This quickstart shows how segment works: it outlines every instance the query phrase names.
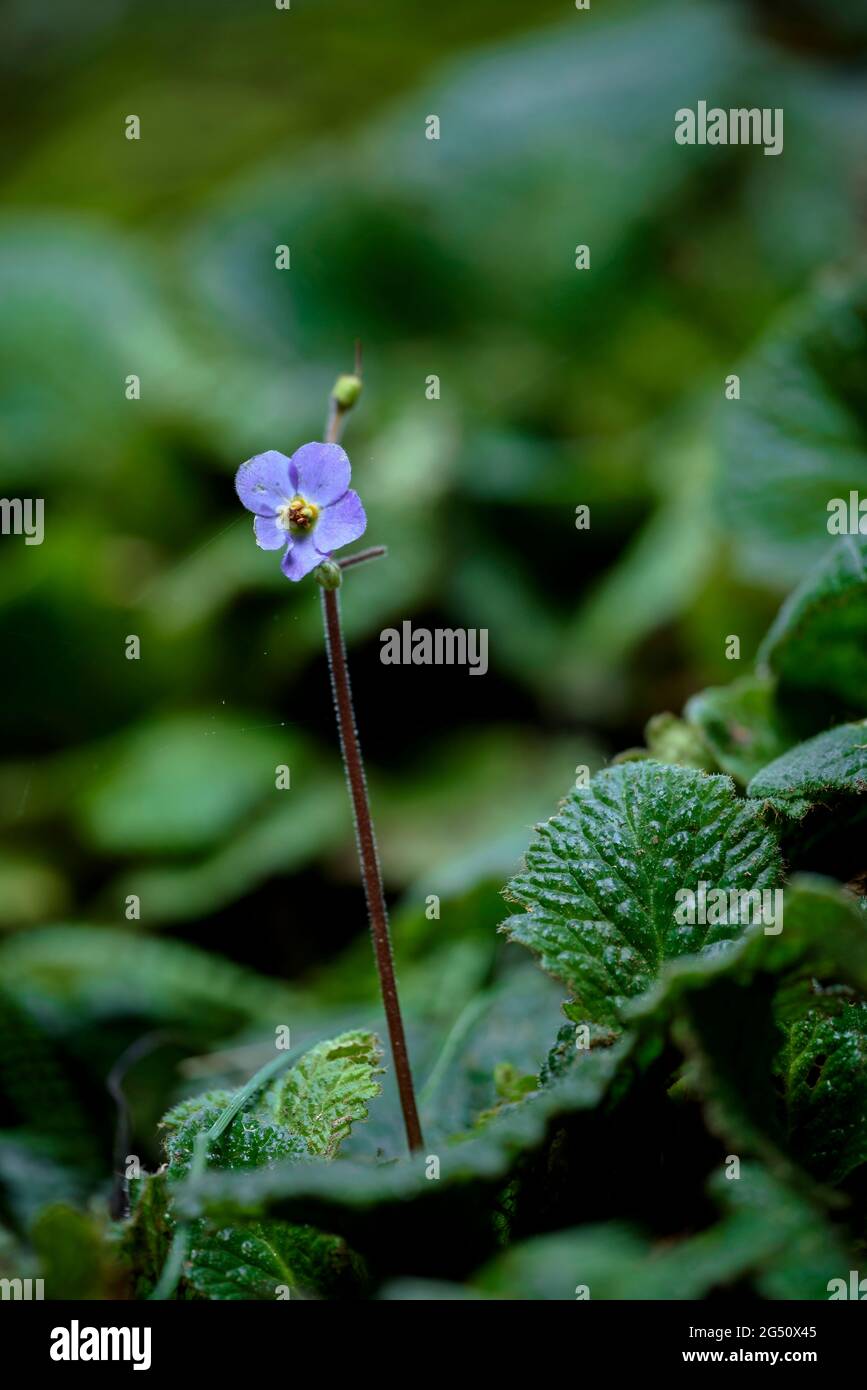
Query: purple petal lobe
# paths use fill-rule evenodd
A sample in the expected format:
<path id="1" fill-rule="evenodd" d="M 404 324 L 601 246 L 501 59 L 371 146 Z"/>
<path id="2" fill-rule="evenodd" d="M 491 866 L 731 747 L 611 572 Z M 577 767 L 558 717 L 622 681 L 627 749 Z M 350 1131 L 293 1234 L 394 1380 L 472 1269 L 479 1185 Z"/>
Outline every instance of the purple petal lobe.
<path id="1" fill-rule="evenodd" d="M 254 530 L 257 543 L 263 550 L 274 550 L 283 548 L 290 539 L 287 532 L 274 517 L 268 516 L 256 515 L 254 519 Z"/>
<path id="2" fill-rule="evenodd" d="M 323 510 L 315 528 L 315 541 L 319 550 L 331 552 L 359 538 L 366 529 L 366 515 L 359 496 L 356 492 L 350 490 L 336 502 Z"/>
<path id="3" fill-rule="evenodd" d="M 303 446 L 292 455 L 291 463 L 297 471 L 298 493 L 321 508 L 328 506 L 343 496 L 349 485 L 351 471 L 349 459 L 344 450 L 336 444 L 310 443 Z"/>
<path id="4" fill-rule="evenodd" d="M 281 568 L 285 576 L 294 581 L 302 579 L 325 558 L 317 549 L 311 535 L 294 538 L 281 562 Z"/>
<path id="5" fill-rule="evenodd" d="M 273 450 L 256 456 L 242 464 L 236 475 L 235 484 L 239 498 L 247 509 L 262 516 L 271 516 L 295 494 L 290 477 L 290 461 L 285 455 Z"/>

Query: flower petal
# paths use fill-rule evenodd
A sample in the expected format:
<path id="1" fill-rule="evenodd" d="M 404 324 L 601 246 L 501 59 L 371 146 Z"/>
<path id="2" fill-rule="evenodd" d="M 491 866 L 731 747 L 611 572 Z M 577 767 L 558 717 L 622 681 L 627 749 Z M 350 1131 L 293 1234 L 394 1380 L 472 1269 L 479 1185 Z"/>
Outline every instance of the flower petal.
<path id="1" fill-rule="evenodd" d="M 357 493 L 350 490 L 335 503 L 323 510 L 315 527 L 315 542 L 319 550 L 331 552 L 357 539 L 364 533 L 367 523 L 364 508 Z"/>
<path id="2" fill-rule="evenodd" d="M 350 461 L 344 450 L 336 444 L 314 442 L 304 445 L 292 455 L 291 463 L 297 472 L 297 490 L 301 495 L 321 508 L 336 502 L 348 489 L 351 472 Z"/>
<path id="3" fill-rule="evenodd" d="M 284 527 L 280 525 L 276 518 L 270 516 L 256 515 L 254 519 L 254 530 L 257 543 L 263 550 L 274 550 L 283 548 L 290 538 Z"/>
<path id="4" fill-rule="evenodd" d="M 281 569 L 285 576 L 294 581 L 302 579 L 326 557 L 317 550 L 311 535 L 294 538 L 291 542 L 281 562 Z"/>
<path id="5" fill-rule="evenodd" d="M 263 516 L 273 516 L 279 507 L 292 498 L 294 491 L 290 477 L 290 461 L 285 455 L 273 450 L 256 456 L 242 464 L 236 475 L 235 486 L 239 497 L 246 509 Z"/>

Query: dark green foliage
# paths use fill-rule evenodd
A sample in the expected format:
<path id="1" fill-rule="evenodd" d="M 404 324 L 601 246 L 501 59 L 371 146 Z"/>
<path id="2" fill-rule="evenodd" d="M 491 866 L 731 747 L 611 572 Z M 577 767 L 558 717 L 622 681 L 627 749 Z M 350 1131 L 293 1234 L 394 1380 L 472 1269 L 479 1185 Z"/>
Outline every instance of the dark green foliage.
<path id="1" fill-rule="evenodd" d="M 47 1297 L 220 1299 L 573 1299 L 579 1283 L 595 1298 L 827 1298 L 828 1281 L 863 1265 L 867 1210 L 867 805 L 862 738 L 867 707 L 867 557 L 863 535 L 828 536 L 828 501 L 867 491 L 863 170 L 867 165 L 866 24 L 847 0 L 769 5 L 666 0 L 576 10 L 559 0 L 476 0 L 427 25 L 401 0 L 341 0 L 297 9 L 132 2 L 96 26 L 64 6 L 37 43 L 21 5 L 9 26 L 5 94 L 22 118 L 4 149 L 8 209 L 0 228 L 0 467 L 5 495 L 46 495 L 51 543 L 35 550 L 3 536 L 0 641 L 11 662 L 0 713 L 0 1269 L 47 1279 Z M 232 468 L 254 451 L 320 437 L 324 395 L 362 338 L 366 386 L 346 441 L 375 542 L 390 558 L 347 576 L 344 615 L 394 927 L 396 962 L 426 1143 L 408 1158 L 376 989 L 329 704 L 317 602 L 258 551 L 231 492 Z M 786 153 L 675 144 L 671 115 L 690 92 L 726 106 L 760 90 L 786 110 Z M 379 667 L 379 631 L 405 619 L 491 630 L 487 677 Z M 781 933 L 742 922 L 678 923 L 675 896 L 701 879 L 712 889 L 786 888 Z M 115 92 L 145 113 L 142 144 L 124 141 Z M 426 112 L 443 113 L 443 139 L 423 141 Z M 592 272 L 575 271 L 576 240 L 592 246 Z M 292 274 L 275 272 L 274 246 L 292 246 Z M 142 400 L 124 398 L 124 372 L 141 374 Z M 128 633 L 141 636 L 142 660 L 124 659 Z M 504 882 L 515 906 L 499 936 Z M 269 1071 L 286 1028 L 294 1047 Z"/>
<path id="2" fill-rule="evenodd" d="M 711 889 L 774 889 L 782 880 L 782 866 L 774 833 L 760 820 L 760 804 L 739 799 L 730 780 L 679 767 L 641 761 L 601 772 L 586 789 L 573 790 L 560 812 L 542 827 L 527 854 L 525 869 L 508 885 L 507 897 L 527 907 L 526 914 L 511 917 L 503 928 L 510 938 L 538 952 L 542 965 L 566 984 L 575 997 L 567 1013 L 576 1020 L 608 1029 L 616 1027 L 624 1001 L 649 989 L 667 960 L 710 949 L 738 934 L 739 926 L 678 925 L 675 916 L 676 894 L 705 881 Z"/>

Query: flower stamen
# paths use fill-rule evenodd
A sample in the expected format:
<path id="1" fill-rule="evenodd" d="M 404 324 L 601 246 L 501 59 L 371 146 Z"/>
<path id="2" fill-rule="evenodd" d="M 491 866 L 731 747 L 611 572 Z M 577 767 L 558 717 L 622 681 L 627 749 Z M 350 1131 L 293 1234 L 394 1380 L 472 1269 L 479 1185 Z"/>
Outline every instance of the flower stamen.
<path id="1" fill-rule="evenodd" d="M 319 513 L 319 508 L 313 503 L 308 501 L 298 493 L 295 497 L 278 509 L 278 515 L 281 526 L 290 533 L 302 534 L 310 530 L 317 520 Z"/>

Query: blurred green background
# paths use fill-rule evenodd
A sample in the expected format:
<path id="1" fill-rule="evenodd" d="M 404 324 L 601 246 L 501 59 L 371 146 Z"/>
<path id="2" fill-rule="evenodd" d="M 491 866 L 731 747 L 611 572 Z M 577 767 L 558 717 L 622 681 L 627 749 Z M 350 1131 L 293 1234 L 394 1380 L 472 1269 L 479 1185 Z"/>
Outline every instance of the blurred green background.
<path id="1" fill-rule="evenodd" d="M 739 634 L 745 670 L 782 596 L 827 544 L 823 501 L 867 480 L 863 254 L 867 208 L 867 18 L 848 3 L 596 3 L 581 13 L 567 0 L 478 0 L 444 7 L 413 0 L 294 0 L 288 12 L 267 4 L 100 0 L 6 9 L 2 67 L 4 209 L 0 224 L 0 492 L 45 499 L 45 544 L 0 539 L 0 642 L 6 658 L 0 752 L 0 966 L 9 996 L 43 1040 L 27 1057 L 60 1089 L 55 1128 L 33 1119 L 5 1069 L 0 1160 L 7 1209 L 38 1204 L 37 1158 L 49 1192 L 111 1169 L 115 1111 L 104 1077 L 127 1046 L 157 1030 L 129 1075 L 134 1151 L 155 1162 L 154 1121 L 179 1091 L 252 1073 L 281 1022 L 301 1041 L 376 1015 L 376 994 L 313 583 L 291 586 L 255 542 L 231 482 L 242 459 L 321 437 L 328 389 L 363 340 L 366 390 L 344 436 L 370 523 L 364 542 L 387 544 L 389 559 L 348 574 L 342 595 L 354 683 L 418 1079 L 446 1077 L 441 1043 L 468 999 L 517 967 L 497 937 L 498 889 L 575 774 L 639 739 L 647 717 L 741 671 L 724 657 L 726 636 Z M 698 102 L 784 108 L 785 152 L 676 145 L 674 110 Z M 490 671 L 380 666 L 379 631 L 408 618 L 417 626 L 488 627 Z M 475 1089 L 454 1101 L 453 1126 L 490 1104 L 494 1061 L 534 1066 L 556 1030 L 558 993 L 537 982 L 538 1002 L 480 1054 Z M 741 374 L 741 401 L 723 399 L 729 373 Z M 275 790 L 274 768 L 291 765 L 291 791 Z M 275 247 L 291 247 L 291 270 L 275 270 Z M 425 895 L 441 896 L 441 919 L 425 918 Z M 574 269 L 579 243 L 591 246 L 591 270 Z M 127 115 L 140 116 L 141 140 L 124 138 Z M 141 400 L 125 399 L 127 375 L 141 377 Z M 126 660 L 127 635 L 141 637 L 141 660 Z M 125 919 L 127 895 L 141 898 L 141 920 Z M 441 119 L 440 141 L 424 138 L 428 114 Z M 591 506 L 590 530 L 574 528 L 580 503 Z"/>

